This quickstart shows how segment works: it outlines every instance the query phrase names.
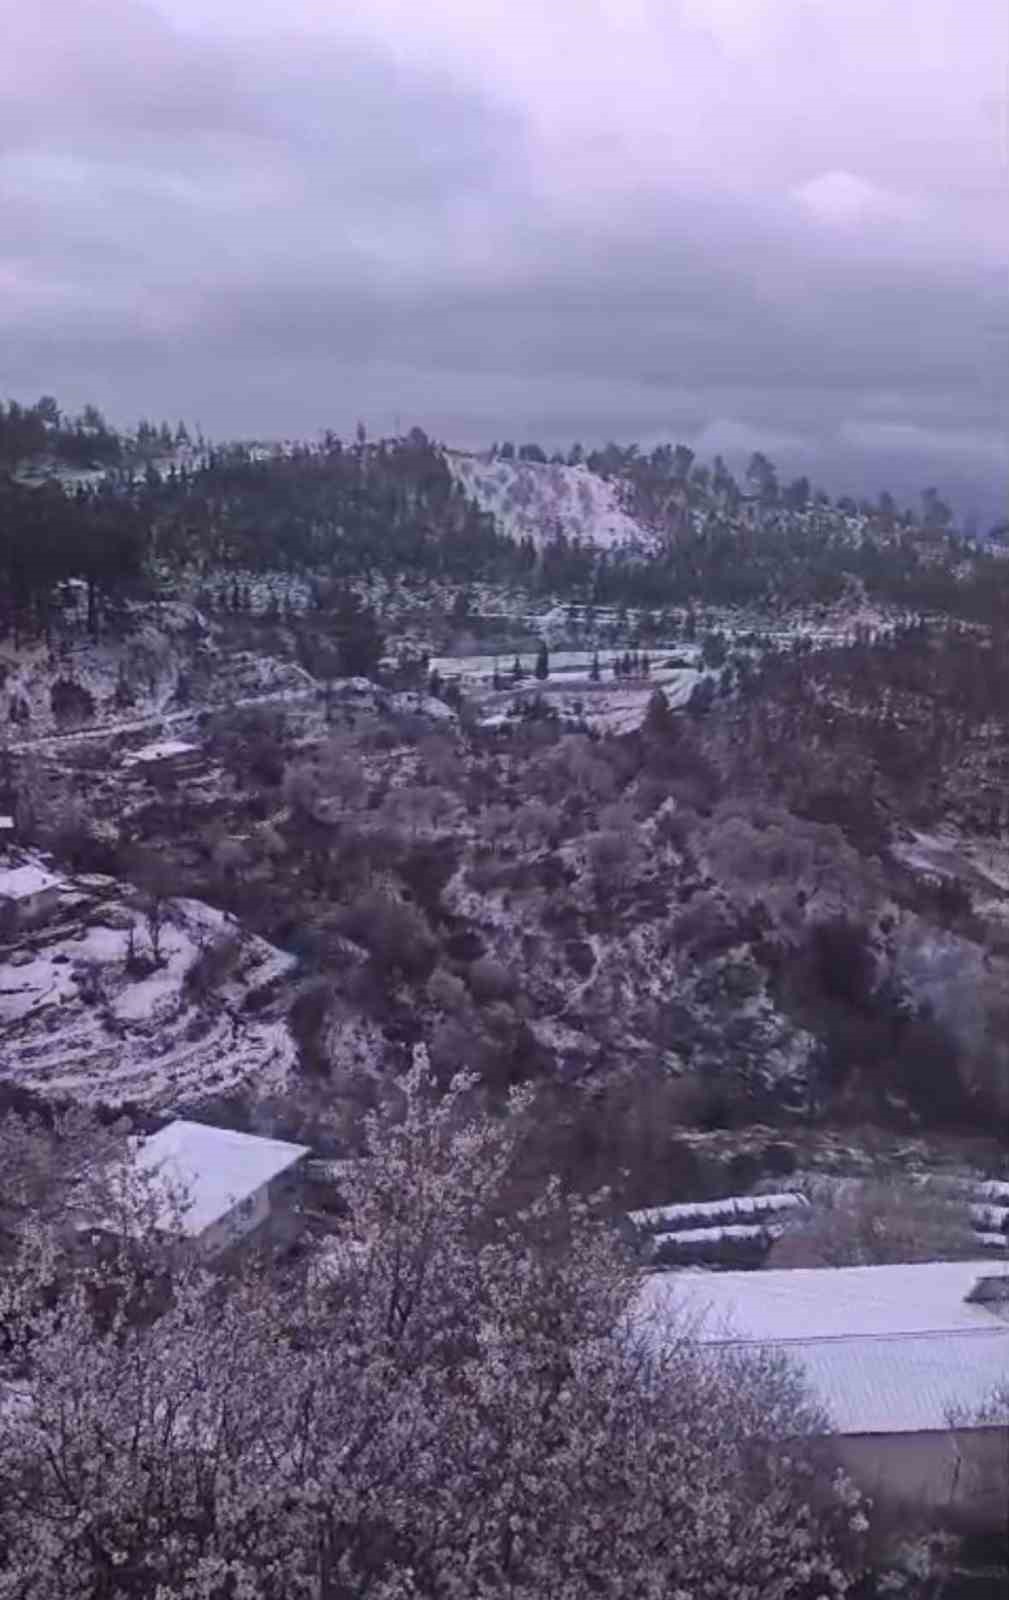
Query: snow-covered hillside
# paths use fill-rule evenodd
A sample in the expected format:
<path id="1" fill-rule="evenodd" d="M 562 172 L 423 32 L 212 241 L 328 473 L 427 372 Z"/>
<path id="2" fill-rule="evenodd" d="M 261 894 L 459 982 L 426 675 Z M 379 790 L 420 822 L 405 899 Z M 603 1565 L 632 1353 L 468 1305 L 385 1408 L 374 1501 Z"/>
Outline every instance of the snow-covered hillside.
<path id="1" fill-rule="evenodd" d="M 15 652 L 7 642 L 0 649 L 0 723 L 9 727 L 15 747 L 85 729 L 141 729 L 157 718 L 167 723 L 186 719 L 200 709 L 317 692 L 315 681 L 296 663 L 220 645 L 211 624 L 195 606 L 176 601 L 130 605 L 125 629 L 108 631 L 96 641 L 85 630 L 81 608 L 67 610 L 56 629 L 52 645 L 43 638 L 28 641 Z"/>
<path id="2" fill-rule="evenodd" d="M 200 902 L 182 899 L 166 902 L 157 963 L 152 957 L 150 920 L 134 891 L 110 878 L 87 876 L 65 879 L 58 909 L 48 924 L 0 947 L 0 1056 L 3 1077 L 42 1096 L 113 1105 L 130 1102 L 157 1111 L 194 1107 L 242 1085 L 261 1096 L 281 1089 L 296 1061 L 296 1046 L 282 1016 L 268 1004 L 247 1008 L 252 995 L 265 1002 L 270 986 L 290 972 L 294 960 L 256 936 L 244 932 L 232 918 Z M 217 951 L 220 969 L 210 990 L 193 966 L 206 951 Z"/>
<path id="3" fill-rule="evenodd" d="M 544 545 L 559 527 L 567 537 L 602 547 L 625 546 L 649 548 L 655 541 L 621 506 L 618 486 L 584 467 L 510 460 L 448 450 L 445 457 L 455 477 L 482 509 L 495 515 L 501 531 L 518 540 L 530 536 L 537 545 Z"/>

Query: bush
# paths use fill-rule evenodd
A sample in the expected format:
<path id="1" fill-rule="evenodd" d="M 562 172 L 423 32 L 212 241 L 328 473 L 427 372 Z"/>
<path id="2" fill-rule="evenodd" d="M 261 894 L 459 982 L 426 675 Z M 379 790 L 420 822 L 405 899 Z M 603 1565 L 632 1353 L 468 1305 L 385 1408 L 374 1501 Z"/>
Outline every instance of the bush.
<path id="1" fill-rule="evenodd" d="M 774 1244 L 767 1264 L 776 1267 L 831 1267 L 929 1261 L 972 1257 L 978 1249 L 965 1204 L 937 1193 L 928 1186 L 889 1178 L 854 1182 L 832 1189 L 824 1186 L 814 1192 L 812 1214 L 807 1222 L 784 1233 Z"/>
<path id="2" fill-rule="evenodd" d="M 225 935 L 205 945 L 195 957 L 186 972 L 184 981 L 187 989 L 199 1000 L 205 1001 L 228 980 L 235 970 L 241 958 L 242 938 L 239 933 Z"/>
<path id="3" fill-rule="evenodd" d="M 597 894 L 601 898 L 606 898 L 627 885 L 633 876 L 638 862 L 637 839 L 627 831 L 607 830 L 591 836 L 588 846 L 588 857 Z"/>
<path id="4" fill-rule="evenodd" d="M 470 965 L 467 975 L 467 981 L 471 992 L 476 1000 L 486 1002 L 511 999 L 517 993 L 518 985 L 515 976 L 500 962 L 489 956 L 484 956 Z"/>
<path id="5" fill-rule="evenodd" d="M 421 914 L 413 907 L 382 892 L 370 891 L 357 897 L 341 917 L 342 931 L 366 948 L 379 969 L 386 973 L 422 981 L 429 976 L 437 962 L 437 949 Z"/>
<path id="6" fill-rule="evenodd" d="M 53 683 L 50 694 L 50 702 L 53 715 L 61 722 L 87 723 L 93 720 L 95 711 L 95 699 L 85 686 L 71 679 L 61 678 Z"/>
<path id="7" fill-rule="evenodd" d="M 867 927 L 841 917 L 815 925 L 811 930 L 805 952 L 808 977 L 818 993 L 827 1000 L 867 1014 L 872 1008 L 872 1000 L 876 982 L 876 964 Z"/>
<path id="8" fill-rule="evenodd" d="M 334 993 L 333 986 L 328 982 L 320 979 L 305 985 L 296 996 L 288 1012 L 288 1023 L 298 1048 L 300 1064 L 305 1071 L 324 1072 L 331 1066 L 323 1046 L 325 1025 Z"/>

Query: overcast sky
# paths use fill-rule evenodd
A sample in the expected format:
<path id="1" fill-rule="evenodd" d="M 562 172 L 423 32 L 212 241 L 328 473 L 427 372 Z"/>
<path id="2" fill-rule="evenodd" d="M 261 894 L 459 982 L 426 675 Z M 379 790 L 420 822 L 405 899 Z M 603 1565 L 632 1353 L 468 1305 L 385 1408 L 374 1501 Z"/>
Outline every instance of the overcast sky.
<path id="1" fill-rule="evenodd" d="M 935 482 L 989 521 L 1003 513 L 1009 421 L 1007 110 L 1009 6 L 998 0 L 50 0 L 0 0 L 0 391 L 26 399 L 50 391 L 69 409 L 93 399 L 121 425 L 147 414 L 198 421 L 213 437 L 303 435 L 364 420 L 374 433 L 418 423 L 449 442 L 476 446 L 504 436 L 553 443 L 673 439 L 738 458 L 764 448 L 787 476 L 805 469 L 834 489 L 910 491 Z"/>

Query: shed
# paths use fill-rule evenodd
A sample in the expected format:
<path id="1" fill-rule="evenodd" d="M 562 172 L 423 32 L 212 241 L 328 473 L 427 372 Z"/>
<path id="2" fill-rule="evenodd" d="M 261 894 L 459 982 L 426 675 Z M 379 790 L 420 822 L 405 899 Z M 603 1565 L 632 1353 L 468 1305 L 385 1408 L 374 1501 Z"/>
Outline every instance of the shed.
<path id="1" fill-rule="evenodd" d="M 35 863 L 29 863 L 0 871 L 0 931 L 10 933 L 45 922 L 57 910 L 62 881 Z"/>
<path id="2" fill-rule="evenodd" d="M 677 1325 L 713 1352 L 750 1348 L 776 1351 L 793 1362 L 834 1428 L 838 1455 L 851 1475 L 874 1497 L 952 1513 L 979 1527 L 1000 1526 L 1009 1493 L 1009 1415 L 1004 1426 L 971 1421 L 1000 1385 L 1009 1385 L 1009 1305 L 989 1260 L 898 1265 L 712 1273 L 685 1272 L 650 1275 L 644 1282 L 635 1308 L 650 1338 L 674 1337 Z M 981 1299 L 973 1298 L 981 1279 L 986 1286 Z"/>
<path id="3" fill-rule="evenodd" d="M 191 742 L 177 739 L 167 739 L 151 743 L 127 754 L 123 765 L 151 777 L 175 775 L 198 768 L 202 758 L 200 746 Z"/>
<path id="4" fill-rule="evenodd" d="M 308 1147 L 180 1119 L 140 1143 L 137 1158 L 140 1170 L 162 1179 L 174 1191 L 184 1193 L 186 1202 L 181 1221 L 184 1233 L 196 1242 L 208 1257 L 217 1257 L 239 1243 L 266 1237 L 276 1244 L 292 1240 L 299 1226 L 298 1200 Z M 165 1223 L 173 1221 L 171 1205 L 165 1204 Z"/>

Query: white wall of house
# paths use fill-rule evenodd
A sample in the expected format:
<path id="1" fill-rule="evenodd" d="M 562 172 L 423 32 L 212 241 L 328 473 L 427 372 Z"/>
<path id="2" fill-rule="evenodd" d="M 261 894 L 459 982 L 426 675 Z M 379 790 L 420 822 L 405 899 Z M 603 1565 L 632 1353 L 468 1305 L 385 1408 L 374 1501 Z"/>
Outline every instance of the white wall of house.
<path id="1" fill-rule="evenodd" d="M 204 1230 L 199 1239 L 200 1248 L 209 1258 L 218 1255 L 261 1227 L 269 1220 L 271 1208 L 269 1184 L 264 1184 L 257 1191 L 240 1202 L 224 1215 Z"/>
<path id="2" fill-rule="evenodd" d="M 59 884 L 50 884 L 31 893 L 11 897 L 0 895 L 0 924 L 10 928 L 24 928 L 38 925 L 47 921 L 57 912 L 59 901 Z"/>

